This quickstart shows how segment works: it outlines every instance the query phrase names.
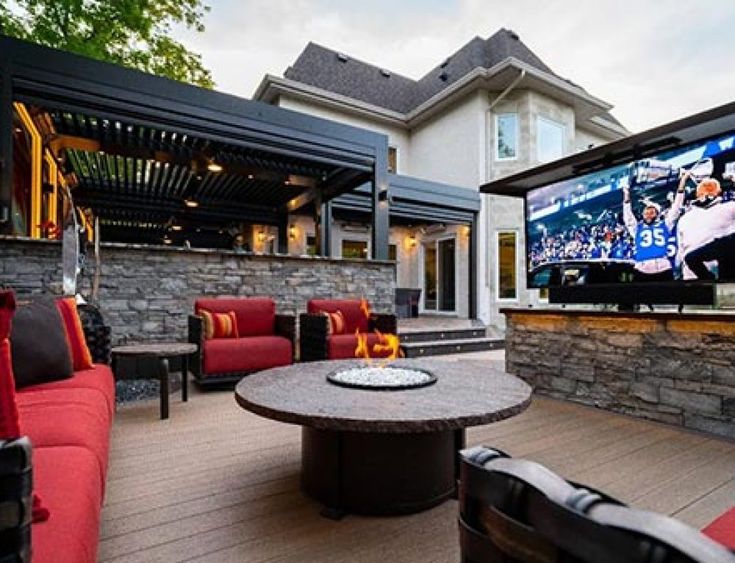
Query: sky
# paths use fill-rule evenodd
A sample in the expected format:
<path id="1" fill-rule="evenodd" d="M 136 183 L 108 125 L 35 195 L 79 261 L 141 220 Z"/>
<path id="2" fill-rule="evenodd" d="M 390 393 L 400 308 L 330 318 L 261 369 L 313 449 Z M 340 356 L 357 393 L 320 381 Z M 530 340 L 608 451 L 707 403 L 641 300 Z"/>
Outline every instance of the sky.
<path id="1" fill-rule="evenodd" d="M 212 9 L 205 19 L 206 31 L 200 34 L 178 28 L 173 34 L 191 49 L 202 54 L 206 66 L 210 69 L 219 90 L 250 98 L 265 74 L 281 76 L 310 40 L 416 80 L 477 35 L 485 39 L 501 28 L 512 29 L 556 74 L 571 79 L 593 95 L 614 105 L 612 112 L 630 131 L 637 132 L 735 100 L 735 0 L 397 0 L 362 0 L 358 2 L 326 0 L 204 0 Z"/>

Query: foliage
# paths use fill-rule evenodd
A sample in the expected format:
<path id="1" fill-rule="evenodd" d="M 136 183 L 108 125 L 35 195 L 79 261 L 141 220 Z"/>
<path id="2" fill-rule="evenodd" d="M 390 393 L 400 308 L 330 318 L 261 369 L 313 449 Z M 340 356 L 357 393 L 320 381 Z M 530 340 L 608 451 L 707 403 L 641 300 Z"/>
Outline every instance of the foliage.
<path id="1" fill-rule="evenodd" d="M 171 37 L 173 26 L 181 26 L 200 33 L 204 31 L 203 18 L 210 9 L 199 0 L 15 0 L 8 5 L 4 0 L 0 0 L 0 33 L 121 65 L 210 88 L 214 86 L 210 71 L 204 67 L 200 55 L 186 49 L 182 44 Z"/>

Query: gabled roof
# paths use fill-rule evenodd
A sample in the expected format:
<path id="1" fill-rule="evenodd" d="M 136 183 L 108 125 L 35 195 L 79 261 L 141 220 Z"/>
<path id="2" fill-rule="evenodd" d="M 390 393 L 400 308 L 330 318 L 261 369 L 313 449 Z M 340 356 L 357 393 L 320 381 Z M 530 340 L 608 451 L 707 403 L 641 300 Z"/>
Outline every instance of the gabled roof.
<path id="1" fill-rule="evenodd" d="M 510 30 L 502 29 L 486 39 L 474 38 L 418 80 L 412 79 L 351 57 L 323 46 L 310 42 L 294 63 L 284 74 L 286 78 L 362 101 L 380 107 L 403 113 L 407 113 L 478 68 L 490 69 L 506 59 L 513 58 L 543 72 L 560 78 Z M 576 84 L 566 80 L 570 85 L 579 88 Z"/>

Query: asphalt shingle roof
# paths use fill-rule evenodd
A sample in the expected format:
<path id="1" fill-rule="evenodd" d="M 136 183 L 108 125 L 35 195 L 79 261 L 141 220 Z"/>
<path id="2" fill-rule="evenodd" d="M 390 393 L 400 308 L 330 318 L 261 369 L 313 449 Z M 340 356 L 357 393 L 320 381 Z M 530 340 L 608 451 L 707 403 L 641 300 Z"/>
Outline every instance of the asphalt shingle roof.
<path id="1" fill-rule="evenodd" d="M 402 113 L 408 113 L 458 80 L 477 68 L 490 68 L 511 57 L 521 61 L 537 69 L 558 77 L 552 70 L 522 42 L 515 32 L 503 28 L 488 38 L 475 37 L 420 79 L 415 80 L 359 60 L 320 45 L 310 42 L 294 63 L 284 74 L 286 78 L 365 102 L 380 107 Z M 608 121 L 621 125 L 613 116 L 606 112 L 603 115 Z M 584 91 L 581 87 L 564 78 L 559 78 Z"/>
<path id="2" fill-rule="evenodd" d="M 419 80 L 414 80 L 361 61 L 317 44 L 310 42 L 292 66 L 286 70 L 284 77 L 306 84 L 402 113 L 408 112 L 460 79 L 476 68 L 490 68 L 508 58 L 513 57 L 545 72 L 553 74 L 550 68 L 542 61 L 510 30 L 502 29 L 487 39 L 474 38 Z"/>

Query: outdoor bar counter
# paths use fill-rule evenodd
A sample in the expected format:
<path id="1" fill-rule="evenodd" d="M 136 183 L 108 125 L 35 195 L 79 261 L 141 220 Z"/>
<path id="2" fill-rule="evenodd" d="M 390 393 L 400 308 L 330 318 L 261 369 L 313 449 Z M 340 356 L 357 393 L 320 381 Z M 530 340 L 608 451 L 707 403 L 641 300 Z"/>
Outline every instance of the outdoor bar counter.
<path id="1" fill-rule="evenodd" d="M 735 314 L 722 312 L 617 312 L 596 310 L 562 309 L 509 308 L 501 310 L 506 316 L 506 371 L 522 378 L 541 394 L 727 437 L 735 439 Z"/>

